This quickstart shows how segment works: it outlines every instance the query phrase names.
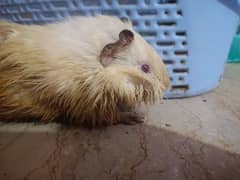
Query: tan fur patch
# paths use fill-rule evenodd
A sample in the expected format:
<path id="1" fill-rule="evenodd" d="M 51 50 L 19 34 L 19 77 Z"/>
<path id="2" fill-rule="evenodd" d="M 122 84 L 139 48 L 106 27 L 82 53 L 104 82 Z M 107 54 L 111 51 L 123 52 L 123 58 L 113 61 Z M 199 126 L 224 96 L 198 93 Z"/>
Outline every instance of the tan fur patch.
<path id="1" fill-rule="evenodd" d="M 105 16 L 98 16 L 96 17 L 78 17 L 59 23 L 42 26 L 33 25 L 27 26 L 13 24 L 9 24 L 17 33 L 8 40 L 3 41 L 0 47 L 0 120 L 26 120 L 39 119 L 40 121 L 47 122 L 63 119 L 70 123 L 80 124 L 85 123 L 95 126 L 106 124 L 113 124 L 119 121 L 120 106 L 133 108 L 142 102 L 151 103 L 161 100 L 165 89 L 170 85 L 165 67 L 155 51 L 133 30 L 129 23 L 123 23 L 117 18 Z M 99 58 L 102 50 L 105 45 L 118 40 L 120 31 L 128 29 L 134 32 L 134 39 L 129 47 L 117 54 L 112 64 L 104 68 L 100 62 Z M 146 61 L 154 67 L 152 73 L 145 74 L 138 67 L 142 61 Z M 0 22 L 0 29 L 9 23 Z M 0 34 L 5 37 L 6 32 L 1 29 Z"/>

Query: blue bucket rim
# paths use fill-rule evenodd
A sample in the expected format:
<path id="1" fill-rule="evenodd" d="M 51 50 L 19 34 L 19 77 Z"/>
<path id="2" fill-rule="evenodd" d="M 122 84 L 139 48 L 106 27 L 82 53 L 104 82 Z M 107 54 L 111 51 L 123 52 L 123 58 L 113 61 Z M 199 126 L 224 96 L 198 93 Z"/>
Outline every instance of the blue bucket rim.
<path id="1" fill-rule="evenodd" d="M 239 16 L 240 16 L 240 0 L 218 0 L 219 2 L 223 4 L 229 8 Z"/>

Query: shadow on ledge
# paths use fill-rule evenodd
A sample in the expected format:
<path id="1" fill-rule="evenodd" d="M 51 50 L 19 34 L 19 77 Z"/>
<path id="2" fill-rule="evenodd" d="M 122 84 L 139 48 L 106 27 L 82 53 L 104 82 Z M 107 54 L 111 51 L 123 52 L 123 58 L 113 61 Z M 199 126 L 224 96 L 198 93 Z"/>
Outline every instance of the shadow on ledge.
<path id="1" fill-rule="evenodd" d="M 142 124 L 143 125 L 129 126 L 120 125 L 98 130 L 76 129 L 62 128 L 55 125 L 31 125 L 19 124 L 17 125 L 2 125 L 6 127 L 0 129 L 0 179 L 5 180 L 44 180 L 52 179 L 73 180 L 149 180 L 169 179 L 184 180 L 239 180 L 240 176 L 240 155 L 231 153 L 215 147 L 166 130 Z"/>

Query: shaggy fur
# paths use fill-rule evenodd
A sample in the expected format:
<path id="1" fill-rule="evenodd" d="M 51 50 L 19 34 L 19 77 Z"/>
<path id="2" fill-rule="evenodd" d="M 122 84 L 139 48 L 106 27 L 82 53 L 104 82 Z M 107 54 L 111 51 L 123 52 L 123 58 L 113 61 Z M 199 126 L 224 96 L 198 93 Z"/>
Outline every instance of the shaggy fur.
<path id="1" fill-rule="evenodd" d="M 34 119 L 44 122 L 48 122 L 63 119 L 69 123 L 81 124 L 86 123 L 92 126 L 107 125 L 114 124 L 120 122 L 124 112 L 130 112 L 141 102 L 152 103 L 161 99 L 165 90 L 169 85 L 169 79 L 164 65 L 157 54 L 153 49 L 140 35 L 133 31 L 131 23 L 127 22 L 123 22 L 117 18 L 106 16 L 98 16 L 94 17 L 75 17 L 62 22 L 40 26 L 36 25 L 27 26 L 0 21 L 0 119 L 4 121 L 18 121 L 22 120 L 27 121 Z M 119 34 L 123 29 L 128 29 L 134 33 L 134 38 L 129 46 L 120 52 L 114 54 L 110 63 L 106 66 L 102 65 L 99 58 L 102 50 L 107 44 L 115 42 L 119 39 Z M 141 69 L 141 65 L 145 63 L 149 64 L 151 73 L 144 73 Z"/>

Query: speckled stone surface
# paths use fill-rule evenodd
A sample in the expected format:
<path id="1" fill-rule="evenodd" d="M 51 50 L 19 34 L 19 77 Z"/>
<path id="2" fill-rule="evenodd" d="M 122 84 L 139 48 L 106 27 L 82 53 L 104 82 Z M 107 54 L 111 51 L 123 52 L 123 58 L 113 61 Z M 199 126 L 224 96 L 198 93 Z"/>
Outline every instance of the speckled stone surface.
<path id="1" fill-rule="evenodd" d="M 166 100 L 161 104 L 148 108 L 148 112 L 146 115 L 146 123 L 134 126 L 119 125 L 103 129 L 94 130 L 90 130 L 79 128 L 74 128 L 68 129 L 55 124 L 44 125 L 22 124 L 0 124 L 0 180 L 87 180 L 161 180 L 240 180 L 240 65 L 240 64 L 227 65 L 224 77 L 220 87 L 209 93 L 201 96 L 191 98 L 174 100 Z"/>

